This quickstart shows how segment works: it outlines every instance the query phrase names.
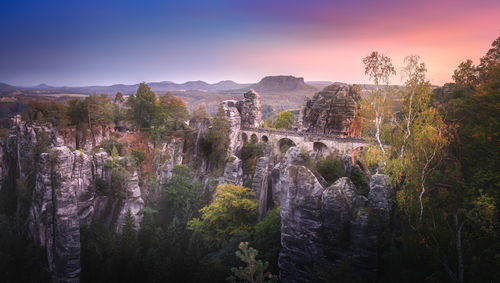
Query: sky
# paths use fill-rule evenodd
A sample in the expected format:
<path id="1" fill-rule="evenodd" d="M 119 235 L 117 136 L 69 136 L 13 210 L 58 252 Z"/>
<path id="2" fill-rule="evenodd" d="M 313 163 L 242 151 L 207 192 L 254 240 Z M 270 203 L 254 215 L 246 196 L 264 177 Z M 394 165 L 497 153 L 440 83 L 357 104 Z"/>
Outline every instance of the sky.
<path id="1" fill-rule="evenodd" d="M 317 80 L 339 81 L 349 83 L 369 83 L 364 73 L 362 59 L 372 51 L 380 51 L 392 59 L 397 71 L 402 67 L 404 56 L 417 53 L 427 65 L 429 81 L 438 85 L 451 81 L 451 75 L 460 62 L 470 59 L 477 63 L 500 33 L 500 0 L 368 0 L 364 1 L 348 0 L 214 0 L 150 1 L 40 0 L 1 0 L 0 5 L 0 82 L 21 86 L 31 86 L 43 83 L 58 86 L 109 85 L 119 83 L 131 84 L 143 81 L 172 81 L 180 83 L 191 80 L 203 80 L 211 83 L 229 79 L 240 83 L 255 82 L 268 75 L 290 75 L 304 77 L 306 81 Z M 390 83 L 401 84 L 401 78 L 395 75 Z"/>

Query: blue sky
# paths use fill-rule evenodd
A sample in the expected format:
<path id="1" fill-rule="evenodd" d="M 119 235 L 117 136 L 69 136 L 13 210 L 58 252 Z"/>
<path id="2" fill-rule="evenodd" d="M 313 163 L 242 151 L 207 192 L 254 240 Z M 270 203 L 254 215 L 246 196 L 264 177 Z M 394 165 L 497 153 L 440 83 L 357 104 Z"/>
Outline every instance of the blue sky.
<path id="1" fill-rule="evenodd" d="M 308 80 L 326 80 L 350 82 L 366 82 L 361 62 L 362 57 L 374 49 L 387 53 L 397 66 L 407 54 L 418 53 L 427 64 L 432 83 L 442 83 L 450 79 L 453 69 L 462 61 L 468 58 L 476 60 L 488 49 L 490 43 L 500 35 L 500 1 L 433 1 L 328 1 L 324 0 L 304 1 L 289 0 L 167 1 L 51 1 L 3 0 L 0 5 L 0 81 L 15 85 L 35 85 L 41 83 L 56 85 L 90 85 L 169 80 L 179 82 L 201 79 L 209 82 L 230 79 L 240 82 L 254 82 L 267 75 L 289 74 L 304 77 Z"/>

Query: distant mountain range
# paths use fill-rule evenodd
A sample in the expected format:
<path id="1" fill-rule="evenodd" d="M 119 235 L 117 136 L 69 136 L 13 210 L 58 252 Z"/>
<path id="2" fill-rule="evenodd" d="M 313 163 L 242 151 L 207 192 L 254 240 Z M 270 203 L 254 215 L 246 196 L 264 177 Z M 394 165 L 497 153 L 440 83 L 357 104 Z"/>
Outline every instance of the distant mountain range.
<path id="1" fill-rule="evenodd" d="M 331 84 L 331 82 L 311 82 L 311 84 L 304 82 L 304 79 L 292 76 L 268 76 L 263 78 L 260 82 L 251 84 L 243 84 L 228 80 L 221 81 L 217 83 L 210 84 L 200 80 L 196 81 L 190 81 L 180 84 L 169 81 L 153 82 L 148 83 L 152 90 L 158 92 L 173 91 L 177 92 L 188 91 L 193 91 L 219 93 L 238 93 L 247 91 L 253 89 L 262 94 L 271 94 L 294 93 L 312 94 L 327 85 Z M 32 87 L 22 87 L 12 86 L 4 83 L 0 83 L 0 93 L 4 94 L 16 91 L 44 94 L 51 93 L 67 93 L 82 94 L 103 93 L 114 94 L 117 92 L 121 92 L 125 94 L 131 94 L 137 92 L 138 84 L 127 85 L 125 84 L 118 84 L 107 86 L 92 86 L 70 87 L 64 86 L 60 87 L 47 85 L 43 83 Z"/>
<path id="2" fill-rule="evenodd" d="M 92 86 L 70 87 L 65 86 L 59 87 L 42 84 L 32 87 L 18 87 L 9 85 L 4 83 L 0 83 L 0 93 L 10 92 L 18 90 L 27 92 L 48 93 L 69 93 L 82 94 L 103 93 L 114 94 L 117 92 L 121 92 L 125 94 L 130 94 L 135 93 L 138 87 L 138 84 L 129 85 L 123 84 L 118 84 L 107 86 Z M 168 81 L 156 82 L 149 82 L 148 84 L 153 91 L 161 92 L 168 91 L 195 91 L 216 92 L 240 89 L 245 88 L 251 84 L 239 84 L 233 81 L 227 80 L 212 84 L 207 83 L 199 80 L 200 81 L 190 81 L 180 84 Z"/>

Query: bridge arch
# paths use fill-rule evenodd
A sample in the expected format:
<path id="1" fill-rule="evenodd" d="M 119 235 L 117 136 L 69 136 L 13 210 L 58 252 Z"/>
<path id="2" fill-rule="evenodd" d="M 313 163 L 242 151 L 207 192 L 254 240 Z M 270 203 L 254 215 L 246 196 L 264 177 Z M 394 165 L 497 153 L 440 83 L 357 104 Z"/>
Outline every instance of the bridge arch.
<path id="1" fill-rule="evenodd" d="M 242 134 L 241 132 L 241 136 L 243 143 L 247 143 L 248 141 L 248 136 L 247 134 L 243 132 Z"/>
<path id="2" fill-rule="evenodd" d="M 269 139 L 266 135 L 262 135 L 261 140 L 263 143 L 267 143 L 269 140 Z"/>
<path id="3" fill-rule="evenodd" d="M 330 149 L 325 143 L 318 141 L 317 141 L 313 143 L 313 151 L 319 153 L 317 154 L 321 154 L 324 158 L 325 157 L 331 154 L 331 150 Z"/>
<path id="4" fill-rule="evenodd" d="M 250 140 L 252 143 L 256 143 L 258 142 L 258 138 L 256 134 L 252 134 L 250 138 Z"/>
<path id="5" fill-rule="evenodd" d="M 293 147 L 298 145 L 292 140 L 286 137 L 283 137 L 285 138 L 281 138 L 278 142 L 278 145 L 280 152 L 283 152 L 286 151 L 288 148 Z"/>

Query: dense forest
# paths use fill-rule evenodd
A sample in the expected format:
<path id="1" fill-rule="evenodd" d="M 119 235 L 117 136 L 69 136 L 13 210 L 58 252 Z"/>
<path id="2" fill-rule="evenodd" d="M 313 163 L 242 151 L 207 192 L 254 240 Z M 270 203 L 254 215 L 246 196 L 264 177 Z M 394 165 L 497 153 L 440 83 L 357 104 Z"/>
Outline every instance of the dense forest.
<path id="1" fill-rule="evenodd" d="M 89 146 L 94 153 L 104 148 L 111 158 L 105 165 L 111 171 L 109 180 L 96 179 L 96 194 L 120 200 L 127 198 L 125 184 L 137 170 L 145 204 L 140 213 L 142 220 L 138 225 L 129 209 L 119 233 L 96 221 L 81 227 L 81 282 L 278 282 L 278 259 L 281 247 L 280 207 L 272 207 L 259 222 L 258 205 L 249 177 L 244 177 L 244 185 L 218 184 L 217 180 L 224 172 L 224 165 L 236 158 L 227 152 L 230 145 L 229 125 L 222 105 L 214 116 L 209 118 L 203 106 L 189 112 L 184 101 L 168 93 L 159 96 L 142 82 L 134 95 L 127 97 L 119 93 L 112 96 L 94 94 L 82 99 L 72 99 L 66 102 L 30 102 L 22 116 L 23 121 L 55 128 L 60 132 L 72 132 L 76 137 L 76 150 Z M 359 165 L 349 175 L 360 195 L 368 195 L 369 174 L 382 173 L 387 175 L 396 193 L 395 212 L 391 219 L 392 230 L 385 232 L 380 249 L 380 269 L 377 275 L 377 282 L 496 282 L 500 275 L 500 37 L 475 66 L 471 60 L 461 63 L 453 74 L 453 82 L 434 89 L 426 77 L 426 67 L 417 55 L 407 57 L 400 74 L 404 79 L 404 86 L 389 87 L 389 78 L 397 72 L 387 55 L 375 52 L 363 59 L 366 73 L 377 87 L 367 96 L 359 99 L 356 115 L 363 136 L 371 145 L 357 155 Z M 44 265 L 44 253 L 29 238 L 26 225 L 41 154 L 48 152 L 48 137 L 33 144 L 33 160 L 25 160 L 28 174 L 18 178 L 4 178 L 0 195 L 0 282 L 46 282 L 50 277 Z M 184 163 L 172 168 L 172 177 L 160 188 L 153 172 L 156 155 L 148 150 L 174 140 L 184 140 Z M 304 151 L 306 166 L 330 185 L 343 175 L 342 159 L 334 155 L 309 160 Z M 271 155 L 270 146 L 260 142 L 248 142 L 241 149 L 243 176 L 253 176 L 258 158 Z M 318 269 L 319 277 L 329 282 L 362 282 L 348 262 L 340 267 Z M 285 111 L 264 120 L 264 127 L 271 129 L 291 129 L 296 120 L 292 113 Z M 207 135 L 201 142 L 201 152 L 196 155 L 189 151 L 197 136 L 197 130 L 191 126 L 195 123 L 208 123 Z M 102 129 L 113 129 L 117 134 L 97 142 Z M 135 137 L 133 142 L 125 142 L 123 132 Z M 283 158 L 288 147 L 273 158 Z M 202 182 L 201 175 L 210 175 L 206 182 Z M 2 145 L 8 142 L 4 134 Z M 209 161 L 203 165 L 200 157 Z"/>

